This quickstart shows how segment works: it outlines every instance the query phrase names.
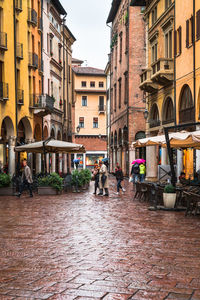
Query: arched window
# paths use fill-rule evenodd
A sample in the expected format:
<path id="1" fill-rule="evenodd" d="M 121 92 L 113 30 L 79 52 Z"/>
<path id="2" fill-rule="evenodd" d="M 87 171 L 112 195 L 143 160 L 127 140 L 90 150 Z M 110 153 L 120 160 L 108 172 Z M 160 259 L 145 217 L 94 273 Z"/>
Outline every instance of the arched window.
<path id="1" fill-rule="evenodd" d="M 163 113 L 163 124 L 166 124 L 174 122 L 174 113 L 173 102 L 171 98 L 169 97 L 168 97 L 165 102 L 164 104 Z"/>
<path id="2" fill-rule="evenodd" d="M 117 146 L 117 132 L 115 130 L 114 139 L 114 145 Z"/>
<path id="3" fill-rule="evenodd" d="M 120 145 L 122 145 L 122 132 L 120 127 L 118 136 L 119 144 Z"/>
<path id="4" fill-rule="evenodd" d="M 195 121 L 195 115 L 194 104 L 192 94 L 189 86 L 187 85 L 185 85 L 182 89 L 180 100 L 179 111 L 179 123 L 185 123 L 193 121 Z"/>
<path id="5" fill-rule="evenodd" d="M 149 124 L 150 122 L 150 128 L 160 126 L 159 114 L 158 107 L 156 103 L 154 103 L 151 109 Z"/>
<path id="6" fill-rule="evenodd" d="M 112 147 L 113 145 L 113 141 L 114 143 L 113 137 L 113 133 L 111 134 L 111 138 L 110 143 Z"/>

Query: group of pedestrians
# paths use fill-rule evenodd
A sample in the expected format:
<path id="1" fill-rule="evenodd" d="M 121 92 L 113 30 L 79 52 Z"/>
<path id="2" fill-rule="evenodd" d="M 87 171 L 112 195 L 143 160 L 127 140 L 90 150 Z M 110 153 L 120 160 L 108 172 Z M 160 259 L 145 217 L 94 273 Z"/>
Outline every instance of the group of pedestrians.
<path id="1" fill-rule="evenodd" d="M 99 164 L 96 164 L 94 169 L 92 178 L 94 181 L 95 182 L 94 187 L 95 188 L 94 192 L 95 196 L 97 193 L 98 188 L 99 190 L 98 196 L 104 196 L 108 197 L 109 195 L 109 191 L 108 170 L 108 166 L 106 162 L 104 162 L 100 161 Z"/>
<path id="2" fill-rule="evenodd" d="M 141 181 L 139 182 L 144 182 L 146 173 L 146 167 L 144 163 L 138 164 L 139 163 L 134 163 L 131 170 L 131 178 L 134 184 L 135 183 Z"/>

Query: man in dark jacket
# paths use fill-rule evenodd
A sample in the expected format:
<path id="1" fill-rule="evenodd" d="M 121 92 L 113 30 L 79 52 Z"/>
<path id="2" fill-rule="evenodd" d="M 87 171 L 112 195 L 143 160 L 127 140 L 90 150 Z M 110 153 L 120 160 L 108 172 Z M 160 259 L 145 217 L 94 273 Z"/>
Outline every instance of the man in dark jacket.
<path id="1" fill-rule="evenodd" d="M 138 182 L 139 178 L 140 168 L 139 170 L 139 165 L 140 164 L 136 163 L 132 166 L 131 173 L 132 178 L 133 176 L 133 184 L 137 182 Z"/>
<path id="2" fill-rule="evenodd" d="M 115 170 L 115 174 L 117 182 L 117 194 L 119 194 L 120 190 L 121 189 L 124 193 L 125 191 L 125 190 L 122 186 L 121 184 L 124 178 L 122 169 L 121 169 L 119 165 L 118 164 Z"/>

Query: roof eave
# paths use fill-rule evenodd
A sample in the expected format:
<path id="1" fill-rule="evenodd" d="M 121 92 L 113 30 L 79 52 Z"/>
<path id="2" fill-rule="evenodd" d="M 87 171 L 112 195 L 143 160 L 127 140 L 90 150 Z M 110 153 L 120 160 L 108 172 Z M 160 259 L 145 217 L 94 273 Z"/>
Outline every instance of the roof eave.
<path id="1" fill-rule="evenodd" d="M 130 6 L 146 6 L 146 1 L 144 0 L 132 0 L 130 4 Z"/>
<path id="2" fill-rule="evenodd" d="M 106 21 L 107 24 L 113 22 L 114 19 L 117 13 L 119 6 L 121 2 L 121 0 L 113 0 L 112 3 L 111 9 L 109 13 L 109 15 L 107 19 L 107 23 Z"/>
<path id="3" fill-rule="evenodd" d="M 54 6 L 58 12 L 59 14 L 63 15 L 67 15 L 67 13 L 63 6 L 62 5 L 59 0 L 51 0 Z"/>

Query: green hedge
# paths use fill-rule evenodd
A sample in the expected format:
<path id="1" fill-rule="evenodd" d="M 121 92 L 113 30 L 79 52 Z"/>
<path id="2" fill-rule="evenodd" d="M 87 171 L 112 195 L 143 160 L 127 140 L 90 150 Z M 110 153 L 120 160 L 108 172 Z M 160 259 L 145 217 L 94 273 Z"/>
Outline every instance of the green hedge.
<path id="1" fill-rule="evenodd" d="M 11 178 L 10 175 L 8 175 L 4 173 L 0 173 L 0 187 L 6 187 L 10 186 L 11 182 Z"/>
<path id="2" fill-rule="evenodd" d="M 57 173 L 53 173 L 49 174 L 49 175 L 38 179 L 38 185 L 42 187 L 48 187 L 48 186 L 58 190 L 59 191 L 61 191 L 63 188 L 63 181 L 64 179 L 60 177 Z"/>

